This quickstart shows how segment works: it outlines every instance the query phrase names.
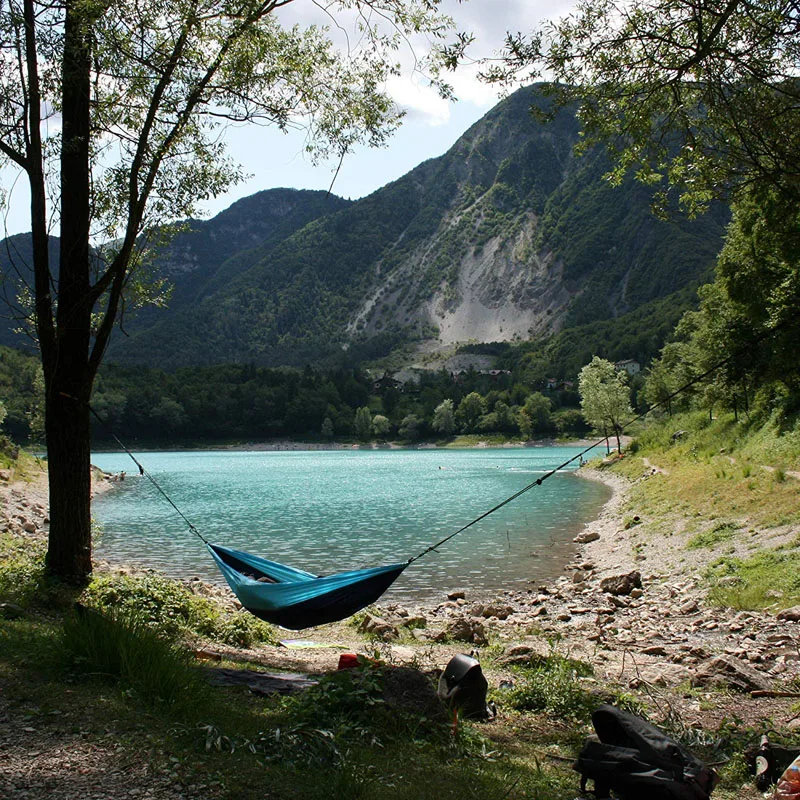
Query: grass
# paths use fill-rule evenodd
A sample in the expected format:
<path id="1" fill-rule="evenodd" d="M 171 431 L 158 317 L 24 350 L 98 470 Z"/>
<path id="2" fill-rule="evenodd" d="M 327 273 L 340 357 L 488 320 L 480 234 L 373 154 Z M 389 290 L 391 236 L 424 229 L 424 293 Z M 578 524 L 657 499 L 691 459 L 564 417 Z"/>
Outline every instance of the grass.
<path id="1" fill-rule="evenodd" d="M 748 520 L 749 524 L 763 527 L 796 524 L 800 521 L 799 483 L 793 479 L 780 479 L 800 462 L 800 445 L 789 447 L 775 431 L 768 435 L 763 429 L 752 431 L 745 425 L 735 423 L 731 415 L 709 422 L 707 414 L 694 413 L 664 420 L 642 431 L 637 442 L 636 456 L 623 459 L 614 468 L 636 480 L 643 472 L 642 458 L 647 458 L 669 473 L 637 484 L 631 490 L 631 508 L 642 516 L 668 518 L 675 515 L 705 520 L 713 525 L 723 521 Z M 761 465 L 776 466 L 773 458 L 781 460 L 784 466 L 773 472 L 763 469 Z M 672 435 L 679 430 L 686 431 L 683 436 L 673 442 Z"/>
<path id="2" fill-rule="evenodd" d="M 693 413 L 664 419 L 640 432 L 633 457 L 624 458 L 613 468 L 637 480 L 645 471 L 642 458 L 658 465 L 667 472 L 632 485 L 628 507 L 648 520 L 647 535 L 670 535 L 678 521 L 685 532 L 694 531 L 685 541 L 688 550 L 706 549 L 729 552 L 707 567 L 710 601 L 738 609 L 777 609 L 800 603 L 800 540 L 769 547 L 768 538 L 758 533 L 771 528 L 791 528 L 800 523 L 800 482 L 786 474 L 800 465 L 800 426 L 781 429 L 771 422 L 758 428 L 735 420 L 730 414 L 711 421 L 706 414 Z M 744 543 L 751 554 L 745 558 L 735 556 Z M 684 431 L 680 437 L 672 438 L 677 430 Z"/>
<path id="3" fill-rule="evenodd" d="M 87 614 L 46 621 L 42 619 L 0 620 L 0 680 L 15 717 L 45 736 L 91 741 L 99 752 L 104 742 L 150 763 L 154 773 L 174 775 L 175 784 L 210 786 L 212 798 L 302 797 L 311 800 L 343 797 L 412 799 L 480 797 L 505 798 L 512 789 L 520 796 L 550 800 L 567 800 L 575 795 L 575 775 L 563 764 L 540 763 L 525 757 L 505 758 L 479 726 L 462 722 L 455 737 L 449 725 L 387 706 L 382 694 L 382 669 L 373 665 L 324 677 L 316 688 L 291 698 L 256 698 L 244 689 L 214 689 L 198 684 L 198 669 L 173 645 L 141 623 L 127 618 Z"/>
<path id="4" fill-rule="evenodd" d="M 701 532 L 689 539 L 686 545 L 688 549 L 713 548 L 722 543 L 734 539 L 740 530 L 740 526 L 736 523 L 723 521 L 717 524 L 711 530 Z"/>
<path id="5" fill-rule="evenodd" d="M 761 551 L 746 559 L 728 557 L 717 560 L 709 568 L 707 576 L 711 586 L 708 598 L 714 603 L 743 610 L 772 608 L 777 610 L 800 603 L 800 543 L 796 539 L 793 543 L 768 550 Z"/>
<path id="6" fill-rule="evenodd" d="M 293 698 L 256 697 L 244 688 L 209 688 L 186 648 L 195 637 L 239 643 L 271 640 L 272 630 L 250 630 L 248 618 L 234 616 L 184 587 L 156 576 L 100 576 L 79 599 L 98 613 L 74 614 L 71 610 L 76 594 L 48 582 L 41 568 L 42 549 L 0 534 L 0 601 L 19 604 L 21 619 L 0 619 L 0 682 L 10 724 L 33 728 L 52 743 L 88 742 L 149 766 L 151 774 L 166 776 L 185 793 L 201 789 L 207 800 L 289 797 L 328 800 L 339 797 L 408 800 L 523 797 L 534 800 L 573 800 L 579 781 L 569 765 L 587 733 L 590 711 L 609 699 L 644 715 L 640 700 L 592 677 L 590 665 L 554 652 L 514 671 L 514 688 L 492 692 L 501 712 L 496 724 L 459 723 L 455 736 L 450 726 L 386 705 L 381 669 L 364 664 L 358 671 L 327 675 L 316 688 Z M 629 519 L 643 543 L 655 531 L 668 529 L 678 512 L 689 516 L 694 548 L 714 548 L 773 520 L 798 520 L 797 482 L 786 473 L 797 467 L 792 448 L 780 444 L 782 476 L 761 469 L 770 442 L 764 436 L 755 444 L 731 420 L 683 419 L 679 425 L 690 432 L 678 442 L 670 441 L 674 423 L 644 432 L 638 454 L 620 459 L 613 468 L 639 478 L 644 472 L 641 455 L 670 471 L 635 484 Z M 714 599 L 741 607 L 797 602 L 798 547 L 795 542 L 739 560 L 732 555 L 716 561 L 709 573 Z M 689 745 L 708 761 L 741 752 L 743 742 L 720 731 L 692 731 L 699 737 Z M 737 756 L 723 767 L 723 781 L 713 795 L 720 800 L 742 800 L 742 784 L 750 780 Z"/>
<path id="7" fill-rule="evenodd" d="M 135 696 L 144 706 L 167 706 L 177 718 L 194 715 L 206 701 L 210 691 L 193 662 L 187 649 L 167 639 L 164 633 L 150 626 L 144 616 L 118 611 L 106 614 L 80 606 L 64 617 L 60 634 L 61 649 L 73 670 L 84 678 L 89 677 L 109 681 L 118 685 L 122 691 Z"/>
<path id="8" fill-rule="evenodd" d="M 601 701 L 587 690 L 580 679 L 593 675 L 593 668 L 588 664 L 554 654 L 529 667 L 518 667 L 515 671 L 516 684 L 501 699 L 512 708 L 521 711 L 542 711 L 561 719 L 573 720 L 586 723 Z"/>
<path id="9" fill-rule="evenodd" d="M 183 587 L 156 576 L 101 576 L 80 599 L 94 607 L 74 611 L 75 595 L 50 586 L 41 568 L 40 553 L 16 547 L 9 538 L 2 541 L 3 562 L 0 602 L 15 601 L 21 613 L 20 619 L 0 618 L 0 681 L 11 722 L 63 743 L 89 741 L 100 750 L 123 751 L 156 774 L 173 776 L 176 786 L 207 786 L 209 798 L 303 797 L 310 800 L 343 797 L 421 800 L 471 797 L 502 798 L 514 793 L 543 800 L 569 800 L 575 793 L 575 775 L 562 763 L 546 763 L 531 757 L 527 749 L 505 756 L 478 723 L 461 722 L 455 736 L 447 719 L 437 721 L 389 706 L 383 697 L 383 670 L 366 662 L 359 670 L 329 674 L 313 689 L 293 698 L 255 697 L 245 688 L 210 688 L 184 642 L 200 628 L 194 603 L 205 598 L 187 597 Z M 62 599 L 47 608 L 43 598 L 50 592 Z"/>

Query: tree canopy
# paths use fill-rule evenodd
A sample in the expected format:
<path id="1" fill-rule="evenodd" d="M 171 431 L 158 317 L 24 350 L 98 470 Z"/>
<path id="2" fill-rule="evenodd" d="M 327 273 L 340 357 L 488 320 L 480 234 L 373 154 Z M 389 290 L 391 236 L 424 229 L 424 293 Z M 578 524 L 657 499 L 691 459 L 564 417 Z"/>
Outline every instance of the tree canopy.
<path id="1" fill-rule="evenodd" d="M 800 37 L 797 2 L 789 0 L 581 0 L 568 15 L 529 34 L 509 34 L 502 59 L 485 70 L 488 79 L 500 82 L 546 75 L 553 80 L 549 90 L 558 105 L 577 103 L 584 135 L 580 150 L 602 141 L 613 158 L 608 178 L 619 183 L 631 171 L 641 181 L 657 188 L 656 207 L 662 212 L 680 209 L 692 215 L 706 209 L 715 198 L 732 202 L 734 217 L 718 262 L 715 283 L 702 289 L 700 310 L 686 314 L 649 378 L 648 397 L 667 398 L 672 387 L 718 363 L 723 363 L 696 392 L 708 406 L 721 402 L 736 409 L 746 405 L 754 389 L 763 389 L 764 406 L 796 411 L 800 369 L 792 355 L 800 342 L 800 323 L 796 311 L 800 294 L 800 255 L 797 212 L 800 191 Z"/>
<path id="2" fill-rule="evenodd" d="M 626 382 L 627 374 L 622 370 L 617 370 L 612 363 L 595 355 L 591 362 L 583 367 L 579 375 L 579 389 L 581 397 L 581 409 L 585 419 L 597 432 L 606 436 L 613 433 L 617 440 L 617 450 L 621 449 L 620 436 L 624 426 L 634 415 L 630 402 L 630 391 Z"/>
<path id="3" fill-rule="evenodd" d="M 113 327 L 128 310 L 160 296 L 162 283 L 151 267 L 152 245 L 162 238 L 166 223 L 191 216 L 197 201 L 219 192 L 242 175 L 225 153 L 224 126 L 243 122 L 306 127 L 310 154 L 341 157 L 357 143 L 383 144 L 403 116 L 386 92 L 386 81 L 399 71 L 397 49 L 404 43 L 446 36 L 452 22 L 438 11 L 440 0 L 336 0 L 324 9 L 339 30 L 353 29 L 349 47 L 338 48 L 328 27 L 285 24 L 287 9 L 301 0 L 118 0 L 68 0 L 56 4 L 34 0 L 10 0 L 0 6 L 0 166 L 15 166 L 27 179 L 31 194 L 32 268 L 19 270 L 28 283 L 31 305 L 22 302 L 17 312 L 34 324 L 43 366 L 51 516 L 47 566 L 53 575 L 80 582 L 91 570 L 89 454 L 90 426 L 88 400 Z M 417 64 L 446 95 L 448 89 L 440 79 L 438 49 Z M 48 235 L 50 229 L 59 232 L 58 270 L 50 259 Z M 164 406 L 164 418 L 172 425 L 180 422 L 177 408 Z"/>
<path id="4" fill-rule="evenodd" d="M 578 101 L 587 144 L 603 141 L 614 155 L 616 180 L 633 168 L 644 182 L 661 185 L 665 197 L 673 187 L 679 192 L 684 207 L 692 212 L 705 207 L 713 197 L 736 197 L 741 190 L 756 184 L 770 186 L 796 201 L 800 196 L 800 167 L 796 156 L 800 142 L 800 81 L 800 36 L 797 25 L 797 4 L 790 0 L 581 0 L 569 14 L 529 34 L 509 34 L 502 60 L 486 69 L 489 80 L 504 81 L 550 76 L 554 81 L 550 91 L 562 102 Z"/>

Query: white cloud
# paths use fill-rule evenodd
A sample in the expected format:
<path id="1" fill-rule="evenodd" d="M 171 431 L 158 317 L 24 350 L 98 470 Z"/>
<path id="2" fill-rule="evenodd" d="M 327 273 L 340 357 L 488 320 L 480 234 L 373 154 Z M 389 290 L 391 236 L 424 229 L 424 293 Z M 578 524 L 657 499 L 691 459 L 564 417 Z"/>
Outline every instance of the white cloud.
<path id="1" fill-rule="evenodd" d="M 435 126 L 448 124 L 451 115 L 450 102 L 442 98 L 435 89 L 424 84 L 424 80 L 418 76 L 397 76 L 390 79 L 387 86 L 387 90 L 397 106 L 406 112 L 406 120 L 424 120 L 428 125 Z"/>

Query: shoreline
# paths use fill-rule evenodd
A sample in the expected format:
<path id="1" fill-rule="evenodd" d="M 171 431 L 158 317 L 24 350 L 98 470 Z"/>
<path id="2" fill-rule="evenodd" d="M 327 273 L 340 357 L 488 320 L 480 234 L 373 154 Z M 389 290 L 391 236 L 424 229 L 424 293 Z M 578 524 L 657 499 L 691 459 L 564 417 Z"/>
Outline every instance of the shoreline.
<path id="1" fill-rule="evenodd" d="M 633 481 L 595 466 L 580 470 L 581 477 L 609 485 L 611 495 L 596 518 L 586 523 L 574 540 L 576 550 L 558 578 L 530 582 L 527 587 L 483 592 L 460 589 L 443 590 L 440 598 L 424 603 L 384 602 L 362 613 L 360 629 L 345 621 L 299 632 L 279 630 L 283 640 L 309 639 L 316 647 L 262 646 L 252 651 L 213 645 L 223 657 L 249 660 L 272 667 L 308 671 L 334 670 L 341 652 L 373 652 L 376 639 L 390 662 L 413 663 L 423 654 L 440 662 L 450 654 L 490 643 L 501 648 L 500 674 L 504 674 L 502 664 L 528 663 L 533 656 L 557 652 L 591 663 L 599 684 L 661 692 L 687 685 L 702 687 L 717 682 L 740 689 L 771 689 L 800 679 L 800 658 L 795 644 L 800 640 L 800 622 L 796 618 L 778 619 L 772 613 L 713 607 L 706 600 L 703 553 L 693 551 L 696 560 L 686 559 L 685 534 L 649 537 L 643 554 L 641 530 L 645 525 L 626 525 L 631 486 L 639 481 L 665 478 L 644 464 L 642 475 Z M 46 482 L 44 473 L 31 483 L 1 483 L 4 528 L 13 534 L 40 541 L 46 538 Z M 786 700 L 714 694 L 703 708 L 697 694 L 684 694 L 678 701 L 689 721 L 716 722 L 746 707 L 748 715 L 779 715 L 782 724 L 800 729 L 800 720 Z M 210 595 L 232 609 L 237 605 L 227 589 L 198 581 L 180 580 L 195 593 Z M 98 572 L 138 573 L 146 570 L 107 562 L 95 564 Z M 114 488 L 114 480 L 104 476 L 93 482 L 93 497 Z M 618 592 L 606 583 L 635 575 L 635 585 Z"/>
<path id="2" fill-rule="evenodd" d="M 459 449 L 507 449 L 553 447 L 566 447 L 585 448 L 591 446 L 600 447 L 606 439 L 575 439 L 561 440 L 551 437 L 534 440 L 494 443 L 488 440 L 481 440 L 476 443 L 449 443 L 423 442 L 415 444 L 391 442 L 348 443 L 344 442 L 301 442 L 285 439 L 227 444 L 212 444 L 193 446 L 184 446 L 177 444 L 166 447 L 160 447 L 145 445 L 136 447 L 133 452 L 261 452 L 274 452 L 281 451 L 298 452 L 309 451 L 372 450 L 376 451 L 391 450 L 436 450 Z M 124 453 L 119 447 L 105 447 L 93 448 L 92 453 Z"/>

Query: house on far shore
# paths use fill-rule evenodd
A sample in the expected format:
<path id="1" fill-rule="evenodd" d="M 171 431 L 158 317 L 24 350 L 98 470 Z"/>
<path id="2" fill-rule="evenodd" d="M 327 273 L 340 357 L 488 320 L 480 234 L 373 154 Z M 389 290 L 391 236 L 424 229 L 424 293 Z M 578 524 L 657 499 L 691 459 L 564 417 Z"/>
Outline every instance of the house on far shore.
<path id="1" fill-rule="evenodd" d="M 639 362 L 633 359 L 627 359 L 615 362 L 615 368 L 620 371 L 624 370 L 631 378 L 641 372 L 641 366 Z"/>
<path id="2" fill-rule="evenodd" d="M 397 390 L 402 391 L 403 387 L 403 383 L 395 378 L 392 373 L 384 372 L 383 376 L 373 381 L 372 386 L 374 392 L 384 392 L 388 390 Z"/>

